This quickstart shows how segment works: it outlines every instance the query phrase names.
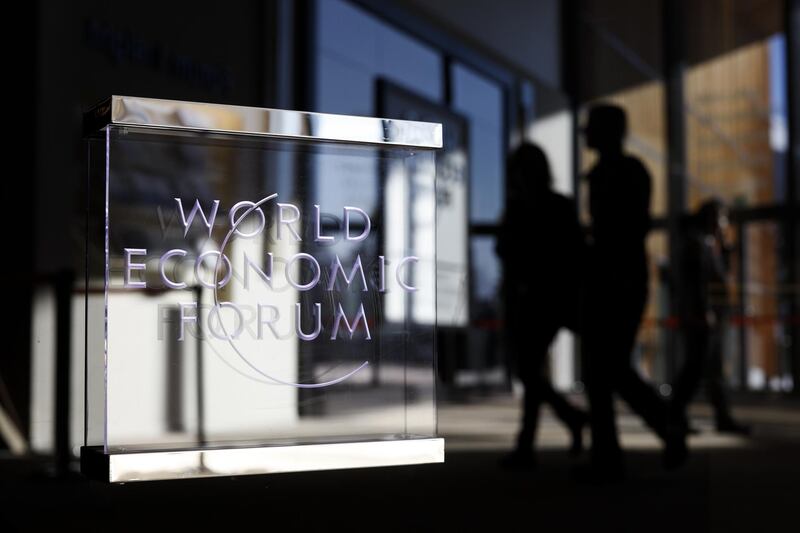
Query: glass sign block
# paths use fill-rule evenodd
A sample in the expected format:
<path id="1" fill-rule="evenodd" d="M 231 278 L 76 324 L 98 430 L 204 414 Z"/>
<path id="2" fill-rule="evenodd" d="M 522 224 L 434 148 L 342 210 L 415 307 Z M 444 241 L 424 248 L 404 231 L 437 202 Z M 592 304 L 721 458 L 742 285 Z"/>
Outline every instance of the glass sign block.
<path id="1" fill-rule="evenodd" d="M 84 123 L 88 147 L 86 315 L 86 438 L 81 467 L 87 474 L 112 481 L 122 481 L 422 463 L 443 461 L 443 440 L 436 437 L 435 354 L 436 296 L 436 191 L 434 153 L 441 146 L 442 132 L 439 124 L 115 96 L 87 112 Z"/>

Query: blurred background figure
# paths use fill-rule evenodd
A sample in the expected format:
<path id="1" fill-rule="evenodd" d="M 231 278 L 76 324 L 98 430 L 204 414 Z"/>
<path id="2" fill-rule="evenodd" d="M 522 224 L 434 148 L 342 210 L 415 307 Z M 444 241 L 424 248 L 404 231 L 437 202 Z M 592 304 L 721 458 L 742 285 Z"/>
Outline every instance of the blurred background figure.
<path id="1" fill-rule="evenodd" d="M 689 428 L 687 412 L 688 406 L 701 382 L 705 378 L 706 391 L 713 410 L 717 431 L 744 434 L 749 433 L 749 428 L 733 420 L 723 381 L 722 337 L 730 306 L 728 279 L 730 251 L 725 239 L 725 231 L 728 224 L 727 209 L 719 199 L 710 199 L 700 205 L 696 212 L 686 218 L 683 238 L 682 263 L 678 278 L 680 323 L 684 341 L 686 360 L 673 386 L 671 409 L 675 420 L 684 427 Z"/>
<path id="2" fill-rule="evenodd" d="M 504 264 L 504 294 L 506 305 L 506 331 L 510 355 L 517 375 L 524 387 L 522 422 L 514 451 L 500 460 L 503 466 L 511 468 L 533 468 L 536 464 L 533 449 L 541 404 L 546 401 L 569 431 L 572 439 L 571 453 L 577 455 L 582 449 L 582 428 L 588 420 L 586 413 L 572 406 L 553 386 L 545 371 L 549 348 L 560 328 L 578 329 L 581 296 L 580 267 L 584 254 L 583 238 L 573 201 L 551 190 L 552 179 L 548 160 L 541 147 L 525 142 L 510 157 L 508 169 L 509 197 L 496 249 Z"/>
<path id="3" fill-rule="evenodd" d="M 642 379 L 632 365 L 631 355 L 647 298 L 648 280 L 647 259 L 644 240 L 650 226 L 649 210 L 651 187 L 650 174 L 638 159 L 623 152 L 623 142 L 626 132 L 626 117 L 623 109 L 614 105 L 598 105 L 591 108 L 585 132 L 587 146 L 599 153 L 599 159 L 588 175 L 591 224 L 586 296 L 586 312 L 583 341 L 584 358 L 587 370 L 587 387 L 591 413 L 592 445 L 592 475 L 614 479 L 624 476 L 623 458 L 618 440 L 613 401 L 613 393 L 619 393 L 626 402 L 665 443 L 665 467 L 678 466 L 685 458 L 686 450 L 683 436 L 668 430 L 666 406 L 655 390 Z"/>

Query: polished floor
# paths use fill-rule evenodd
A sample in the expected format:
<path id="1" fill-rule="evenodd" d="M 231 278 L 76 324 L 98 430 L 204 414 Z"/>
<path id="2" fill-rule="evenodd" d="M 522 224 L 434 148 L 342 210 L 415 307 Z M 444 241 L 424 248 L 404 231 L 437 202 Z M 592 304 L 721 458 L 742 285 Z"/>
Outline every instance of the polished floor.
<path id="1" fill-rule="evenodd" d="M 361 531 L 725 531 L 797 531 L 800 519 L 800 405 L 767 399 L 741 405 L 735 411 L 740 419 L 753 425 L 753 435 L 749 438 L 714 435 L 705 405 L 693 408 L 694 424 L 701 432 L 691 439 L 692 455 L 686 467 L 670 474 L 661 470 L 658 444 L 632 415 L 622 414 L 620 423 L 628 458 L 628 478 L 622 483 L 595 485 L 575 481 L 571 471 L 586 458 L 572 459 L 566 453 L 567 434 L 547 415 L 540 436 L 540 466 L 535 472 L 510 472 L 497 468 L 498 459 L 511 442 L 518 415 L 517 401 L 508 397 L 491 397 L 464 403 L 443 405 L 440 411 L 440 429 L 447 440 L 447 463 L 438 465 L 129 484 L 109 486 L 73 476 L 53 478 L 42 461 L 0 459 L 0 531 L 58 531 L 78 528 L 83 531 L 226 531 L 245 530 L 312 531 L 330 530 Z"/>

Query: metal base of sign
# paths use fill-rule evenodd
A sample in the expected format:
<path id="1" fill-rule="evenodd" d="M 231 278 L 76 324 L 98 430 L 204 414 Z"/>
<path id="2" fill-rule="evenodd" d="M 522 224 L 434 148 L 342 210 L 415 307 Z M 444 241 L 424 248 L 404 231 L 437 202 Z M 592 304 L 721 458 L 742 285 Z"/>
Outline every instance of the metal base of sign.
<path id="1" fill-rule="evenodd" d="M 239 448 L 145 452 L 104 453 L 102 447 L 81 447 L 81 472 L 89 478 L 114 483 L 155 480 L 180 479 L 325 470 L 407 465 L 444 462 L 444 439 L 440 438 L 379 441 Z"/>

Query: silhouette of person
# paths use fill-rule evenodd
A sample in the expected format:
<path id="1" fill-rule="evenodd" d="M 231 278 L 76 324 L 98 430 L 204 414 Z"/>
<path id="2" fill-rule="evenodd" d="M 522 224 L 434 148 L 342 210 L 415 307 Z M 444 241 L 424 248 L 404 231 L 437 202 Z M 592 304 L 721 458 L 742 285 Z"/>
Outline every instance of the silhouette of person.
<path id="1" fill-rule="evenodd" d="M 579 322 L 580 278 L 578 270 L 583 253 L 584 242 L 574 203 L 551 189 L 551 176 L 546 154 L 537 146 L 525 142 L 511 155 L 508 166 L 508 200 L 496 250 L 504 263 L 504 287 L 506 306 L 507 337 L 516 372 L 524 387 L 523 414 L 515 449 L 500 462 L 505 467 L 530 468 L 535 466 L 533 447 L 537 428 L 540 405 L 545 402 L 551 406 L 559 419 L 567 426 L 572 438 L 571 452 L 576 455 L 582 448 L 582 428 L 589 421 L 586 413 L 571 405 L 553 386 L 544 374 L 548 349 L 559 329 L 564 327 L 576 330 Z"/>
<path id="2" fill-rule="evenodd" d="M 645 238 L 650 226 L 649 208 L 651 189 L 651 180 L 648 172 L 639 160 L 623 152 L 623 141 L 627 130 L 625 110 L 615 105 L 598 105 L 591 108 L 584 132 L 587 146 L 598 153 L 599 158 L 588 174 L 590 226 L 585 318 L 582 339 L 586 385 L 590 408 L 592 444 L 590 468 L 584 472 L 590 479 L 611 480 L 624 478 L 623 456 L 618 440 L 613 400 L 614 393 L 618 393 L 626 402 L 665 443 L 664 463 L 667 468 L 676 467 L 684 461 L 687 453 L 683 432 L 675 431 L 669 423 L 667 406 L 654 389 L 645 382 L 632 366 L 631 354 L 646 302 L 648 277 Z"/>
<path id="3" fill-rule="evenodd" d="M 724 231 L 727 224 L 727 212 L 720 200 L 712 199 L 703 203 L 685 222 L 679 274 L 680 286 L 678 296 L 681 329 L 683 333 L 686 357 L 684 365 L 673 386 L 671 409 L 673 419 L 688 430 L 687 408 L 701 381 L 705 377 L 707 394 L 714 410 L 717 431 L 744 434 L 749 433 L 749 428 L 734 421 L 725 392 L 722 367 L 722 343 L 723 325 L 730 305 L 727 287 L 728 259 L 729 251 L 724 240 Z"/>

